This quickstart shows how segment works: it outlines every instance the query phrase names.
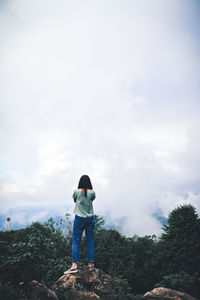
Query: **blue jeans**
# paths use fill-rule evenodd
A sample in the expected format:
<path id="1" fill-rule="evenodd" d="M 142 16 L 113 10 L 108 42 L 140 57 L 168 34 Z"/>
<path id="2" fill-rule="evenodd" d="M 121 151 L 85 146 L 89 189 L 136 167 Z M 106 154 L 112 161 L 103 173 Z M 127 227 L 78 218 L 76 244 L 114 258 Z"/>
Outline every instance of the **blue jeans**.
<path id="1" fill-rule="evenodd" d="M 87 247 L 88 262 L 94 262 L 94 234 L 95 218 L 94 216 L 90 217 L 80 217 L 76 215 L 75 216 L 75 217 L 73 225 L 73 236 L 72 255 L 72 262 L 77 263 L 81 262 L 80 261 L 80 243 L 83 231 L 85 230 Z"/>

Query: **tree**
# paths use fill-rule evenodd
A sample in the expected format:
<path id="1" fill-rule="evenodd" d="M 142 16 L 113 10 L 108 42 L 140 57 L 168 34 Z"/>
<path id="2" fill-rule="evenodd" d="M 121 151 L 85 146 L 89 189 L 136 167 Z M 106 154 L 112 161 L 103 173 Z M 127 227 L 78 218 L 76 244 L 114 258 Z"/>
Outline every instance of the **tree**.
<path id="1" fill-rule="evenodd" d="M 168 225 L 164 227 L 164 232 L 161 237 L 161 253 L 163 253 L 165 264 L 165 272 L 169 273 L 175 273 L 183 271 L 192 274 L 199 272 L 200 268 L 200 238 L 199 240 L 200 232 L 200 222 L 196 210 L 193 206 L 189 204 L 180 206 L 175 209 L 169 214 L 168 221 Z"/>
<path id="2" fill-rule="evenodd" d="M 70 266 L 71 262 L 71 248 L 69 257 L 69 250 L 66 239 L 59 230 L 54 230 L 50 226 L 38 223 L 34 223 L 29 227 L 12 233 L 6 232 L 1 232 L 1 247 L 0 258 L 1 262 L 0 269 L 1 279 L 2 283 L 10 282 L 17 285 L 22 281 L 24 282 L 28 282 L 33 279 L 35 279 L 49 285 L 58 277 L 62 274 L 64 270 Z"/>
<path id="3" fill-rule="evenodd" d="M 133 292 L 137 294 L 138 293 L 142 294 L 152 288 L 159 278 L 157 270 L 157 264 L 158 246 L 158 242 L 155 236 L 149 236 L 139 237 L 135 235 L 134 237 L 129 239 L 129 250 L 134 258 L 134 263 L 129 274 L 127 274 L 127 278 Z"/>
<path id="4" fill-rule="evenodd" d="M 126 278 L 127 274 L 129 273 L 133 266 L 134 258 L 134 254 L 130 250 L 130 245 L 127 238 L 119 233 L 117 230 L 111 229 L 105 230 L 107 229 L 102 229 L 96 234 L 95 241 L 95 259 L 97 267 L 102 269 L 113 277 L 118 276 L 116 277 L 121 277 Z"/>
<path id="5" fill-rule="evenodd" d="M 102 229 L 104 228 L 105 222 L 104 218 L 102 216 L 96 215 L 95 216 L 95 233 L 97 233 Z"/>
<path id="6" fill-rule="evenodd" d="M 194 289 L 195 285 L 197 288 L 197 284 L 195 276 L 189 275 L 188 273 L 184 272 L 180 272 L 180 273 L 165 275 L 160 282 L 155 285 L 155 287 L 160 287 L 160 286 L 177 290 L 182 292 L 183 291 L 189 294 L 194 294 L 196 297 L 198 292 L 197 289 Z"/>
<path id="7" fill-rule="evenodd" d="M 196 210 L 192 205 L 188 204 L 189 205 L 183 205 L 176 208 L 169 214 L 168 221 L 168 225 L 163 226 L 164 232 L 161 237 L 160 241 L 159 258 L 159 265 L 163 267 L 160 269 L 160 277 L 163 278 L 168 275 L 171 279 L 178 274 L 186 274 L 197 281 L 200 276 L 200 232 L 200 221 L 197 214 Z M 193 295 L 195 295 L 197 288 L 196 284 L 193 287 Z M 180 289 L 182 289 L 182 285 L 180 285 Z M 176 274 L 172 276 L 171 273 L 172 274 Z M 184 289 L 187 291 L 187 288 Z"/>

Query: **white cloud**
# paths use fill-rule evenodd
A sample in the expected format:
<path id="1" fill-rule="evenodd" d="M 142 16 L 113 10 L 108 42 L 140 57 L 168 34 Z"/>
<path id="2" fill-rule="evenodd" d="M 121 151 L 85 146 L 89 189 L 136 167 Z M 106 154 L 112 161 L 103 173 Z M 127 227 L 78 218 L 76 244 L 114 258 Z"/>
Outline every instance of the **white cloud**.
<path id="1" fill-rule="evenodd" d="M 112 218 L 125 216 L 124 232 L 128 233 L 151 234 L 160 232 L 160 225 L 153 219 L 152 214 L 158 208 L 166 215 L 168 211 L 185 199 L 185 195 L 198 195 L 199 133 L 198 101 L 199 97 L 199 37 L 194 20 L 199 23 L 196 11 L 198 5 L 194 2 L 164 1 L 83 1 L 72 2 L 68 1 L 22 1 L 15 3 L 9 1 L 1 4 L 0 11 L 1 42 L 3 46 L 0 51 L 1 105 L 1 159 L 3 163 L 1 170 L 1 211 L 6 211 L 13 207 L 35 206 L 42 207 L 66 207 L 66 210 L 73 210 L 72 192 L 82 174 L 89 174 L 97 193 L 95 205 L 96 212 L 111 212 Z M 188 196 L 187 200 L 198 205 L 197 201 Z"/>
<path id="2" fill-rule="evenodd" d="M 175 207 L 186 204 L 190 204 L 197 208 L 197 212 L 200 213 L 200 194 L 196 194 L 191 191 L 187 192 L 189 193 L 185 195 L 176 194 L 175 192 L 167 191 L 169 192 L 164 193 L 162 199 L 161 197 L 160 205 L 161 207 L 165 217 L 167 217 L 170 210 L 171 212 Z"/>

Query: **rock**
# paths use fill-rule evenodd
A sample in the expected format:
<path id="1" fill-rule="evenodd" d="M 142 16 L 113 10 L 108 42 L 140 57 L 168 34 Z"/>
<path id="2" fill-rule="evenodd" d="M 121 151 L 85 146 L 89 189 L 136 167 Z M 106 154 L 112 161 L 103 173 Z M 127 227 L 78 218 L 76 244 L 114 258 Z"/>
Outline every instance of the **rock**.
<path id="1" fill-rule="evenodd" d="M 50 289 L 49 289 L 43 284 L 42 284 L 35 280 L 32 280 L 28 285 L 28 289 L 27 291 L 28 295 L 28 299 L 31 300 L 40 300 L 38 299 L 47 300 L 59 300 L 55 292 Z"/>
<path id="2" fill-rule="evenodd" d="M 170 289 L 169 288 L 159 287 L 160 288 L 156 288 L 151 291 L 146 293 L 143 297 L 143 299 L 150 300 L 159 300 L 157 299 L 164 300 L 195 300 L 195 298 L 185 293 Z"/>
<path id="3" fill-rule="evenodd" d="M 112 296 L 114 294 L 116 287 L 114 282 L 112 278 L 101 270 L 96 268 L 94 271 L 89 271 L 87 266 L 83 268 L 76 273 L 63 275 L 50 287 L 58 296 L 60 295 L 64 296 L 66 300 L 79 299 L 100 299 L 100 295 Z"/>

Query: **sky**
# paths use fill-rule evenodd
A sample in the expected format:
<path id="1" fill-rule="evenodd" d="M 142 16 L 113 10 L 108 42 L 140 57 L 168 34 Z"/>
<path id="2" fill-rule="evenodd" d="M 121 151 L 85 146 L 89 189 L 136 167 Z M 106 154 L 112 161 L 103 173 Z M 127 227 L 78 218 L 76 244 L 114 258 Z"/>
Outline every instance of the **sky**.
<path id="1" fill-rule="evenodd" d="M 94 206 L 95 213 L 104 216 L 111 220 L 123 220 L 121 231 L 127 235 L 159 235 L 162 231 L 162 227 L 155 215 L 167 217 L 170 211 L 180 205 L 192 203 L 200 214 L 200 187 L 199 183 L 200 145 L 199 103 L 200 89 L 200 1 L 172 0 L 62 0 L 58 1 L 48 0 L 0 0 L 0 141 L 0 214 L 2 218 L 11 217 L 13 223 L 17 223 L 22 227 L 25 223 L 43 219 L 50 216 L 63 215 L 68 212 L 73 216 L 74 203 L 71 196 L 82 174 L 86 174 L 90 176 L 96 195 Z"/>

